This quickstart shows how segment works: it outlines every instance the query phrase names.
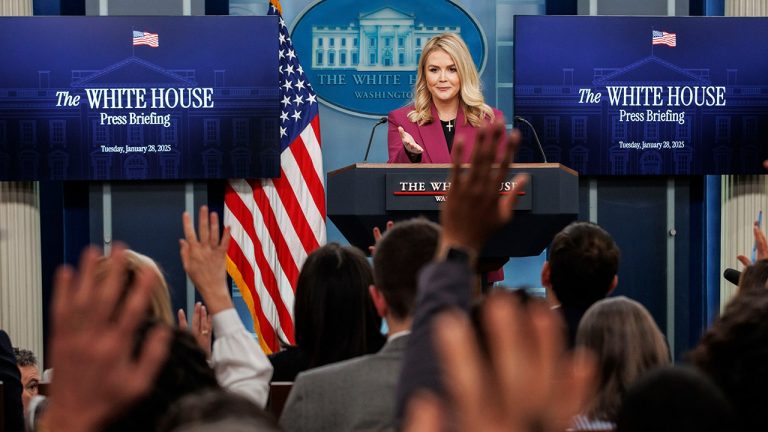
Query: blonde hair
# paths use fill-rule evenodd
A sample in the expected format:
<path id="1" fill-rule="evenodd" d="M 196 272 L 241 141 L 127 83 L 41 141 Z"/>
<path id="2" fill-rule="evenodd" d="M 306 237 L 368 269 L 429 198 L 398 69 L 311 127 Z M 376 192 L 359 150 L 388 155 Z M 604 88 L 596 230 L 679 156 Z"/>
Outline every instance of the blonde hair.
<path id="1" fill-rule="evenodd" d="M 615 421 L 621 401 L 627 390 L 635 381 L 650 370 L 670 363 L 669 352 L 665 338 L 647 309 L 637 302 L 622 296 L 598 301 L 587 310 L 579 325 L 576 338 L 576 345 L 591 349 L 596 354 L 598 361 L 598 391 L 586 413 L 589 419 Z"/>
<path id="2" fill-rule="evenodd" d="M 417 78 L 414 88 L 414 109 L 408 113 L 409 120 L 420 125 L 424 125 L 433 121 L 431 112 L 432 96 L 428 89 L 425 73 L 426 63 L 430 54 L 438 50 L 442 50 L 452 58 L 456 66 L 460 81 L 459 106 L 464 112 L 466 121 L 474 127 L 481 127 L 485 118 L 493 122 L 494 116 L 493 109 L 484 102 L 479 76 L 466 44 L 456 33 L 443 33 L 432 38 L 425 44 L 418 65 Z"/>
<path id="3" fill-rule="evenodd" d="M 151 299 L 149 309 L 147 312 L 148 317 L 156 319 L 163 323 L 171 326 L 175 326 L 175 320 L 173 316 L 168 284 L 161 270 L 155 261 L 147 256 L 131 250 L 126 250 L 125 254 L 126 276 L 123 289 L 128 289 L 135 279 L 140 269 L 144 267 L 150 268 L 156 277 L 151 292 Z M 97 270 L 97 280 L 102 281 L 106 278 L 107 274 L 109 258 L 103 258 Z"/>

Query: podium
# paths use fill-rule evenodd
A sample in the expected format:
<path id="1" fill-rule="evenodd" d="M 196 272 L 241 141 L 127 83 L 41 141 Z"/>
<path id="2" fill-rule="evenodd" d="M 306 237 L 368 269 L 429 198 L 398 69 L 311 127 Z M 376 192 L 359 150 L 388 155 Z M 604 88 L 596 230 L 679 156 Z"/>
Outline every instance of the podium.
<path id="1" fill-rule="evenodd" d="M 377 226 L 384 229 L 387 221 L 395 221 L 422 216 L 439 223 L 439 207 L 449 187 L 448 180 L 451 164 L 383 164 L 357 163 L 328 173 L 327 188 L 327 212 L 330 219 L 351 244 L 366 252 L 373 243 L 372 229 Z M 508 179 L 519 173 L 528 173 L 531 181 L 520 194 L 513 220 L 490 239 L 480 256 L 491 258 L 531 256 L 539 255 L 549 244 L 556 233 L 578 217 L 579 207 L 578 175 L 574 170 L 557 163 L 512 164 Z M 499 189 L 502 194 L 510 185 L 501 184 Z"/>

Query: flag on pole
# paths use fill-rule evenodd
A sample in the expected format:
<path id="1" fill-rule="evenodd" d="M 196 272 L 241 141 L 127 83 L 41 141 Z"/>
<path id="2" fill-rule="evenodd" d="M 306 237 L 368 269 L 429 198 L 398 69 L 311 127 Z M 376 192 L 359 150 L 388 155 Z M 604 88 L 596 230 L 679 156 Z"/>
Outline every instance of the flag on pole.
<path id="1" fill-rule="evenodd" d="M 317 100 L 296 55 L 278 0 L 271 0 L 269 14 L 279 17 L 279 64 L 281 112 L 279 123 L 281 155 L 280 178 L 251 180 L 228 180 L 225 193 L 224 223 L 231 227 L 232 238 L 227 255 L 228 272 L 235 282 L 249 308 L 262 349 L 268 353 L 279 351 L 280 341 L 295 344 L 293 316 L 294 295 L 299 272 L 308 254 L 326 242 L 324 177 L 323 173 Z"/>

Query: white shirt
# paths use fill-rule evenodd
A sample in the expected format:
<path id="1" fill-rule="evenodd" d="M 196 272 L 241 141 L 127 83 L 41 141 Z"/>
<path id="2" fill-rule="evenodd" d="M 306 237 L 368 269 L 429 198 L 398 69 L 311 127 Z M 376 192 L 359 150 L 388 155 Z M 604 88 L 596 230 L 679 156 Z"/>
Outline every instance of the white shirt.
<path id="1" fill-rule="evenodd" d="M 211 364 L 220 385 L 224 388 L 251 400 L 261 407 L 265 407 L 268 399 L 273 367 L 259 345 L 247 331 L 234 308 L 230 308 L 215 314 L 212 318 L 213 330 L 216 336 L 212 351 Z"/>
<path id="2" fill-rule="evenodd" d="M 387 342 L 391 342 L 393 340 L 403 336 L 409 335 L 411 332 L 411 330 L 404 330 L 388 335 Z"/>

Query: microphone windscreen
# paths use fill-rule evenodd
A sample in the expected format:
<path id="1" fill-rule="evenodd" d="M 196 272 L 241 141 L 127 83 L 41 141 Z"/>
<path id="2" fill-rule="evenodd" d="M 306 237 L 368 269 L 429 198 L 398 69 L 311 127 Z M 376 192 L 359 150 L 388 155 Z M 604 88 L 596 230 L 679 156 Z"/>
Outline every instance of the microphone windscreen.
<path id="1" fill-rule="evenodd" d="M 728 268 L 724 270 L 723 276 L 725 279 L 733 284 L 738 286 L 740 277 L 741 276 L 741 272 L 737 270 L 730 268 Z"/>

